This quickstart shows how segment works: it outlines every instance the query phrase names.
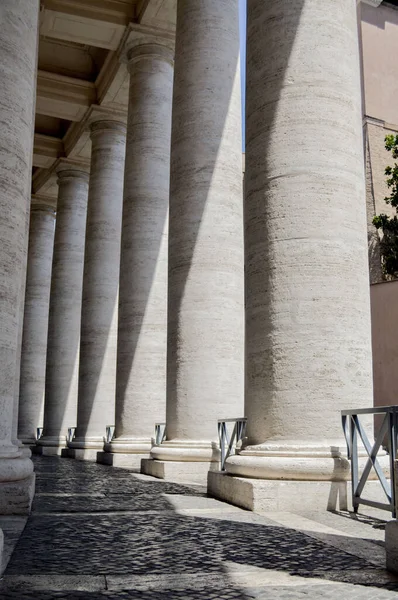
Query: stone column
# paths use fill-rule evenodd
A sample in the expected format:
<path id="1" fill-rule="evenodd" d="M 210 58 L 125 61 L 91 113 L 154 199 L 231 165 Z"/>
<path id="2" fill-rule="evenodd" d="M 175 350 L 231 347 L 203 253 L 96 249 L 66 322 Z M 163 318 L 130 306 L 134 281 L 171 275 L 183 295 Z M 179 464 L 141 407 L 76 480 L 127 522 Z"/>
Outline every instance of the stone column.
<path id="1" fill-rule="evenodd" d="M 29 511 L 34 489 L 33 465 L 30 459 L 22 456 L 22 450 L 13 443 L 13 427 L 15 380 L 15 368 L 17 357 L 20 287 L 23 280 L 24 251 L 26 240 L 25 224 L 26 214 L 29 209 L 34 118 L 39 6 L 38 0 L 3 0 L 0 4 L 0 208 L 1 215 L 0 228 L 0 282 L 1 286 L 0 305 L 0 514 L 23 514 Z"/>
<path id="2" fill-rule="evenodd" d="M 84 250 L 88 189 L 88 174 L 84 166 L 80 166 L 63 160 L 57 168 L 59 189 L 58 196 L 50 300 L 45 391 L 44 420 L 43 437 L 37 442 L 42 454 L 61 454 L 62 448 L 66 447 L 67 429 L 76 425 L 79 355 Z"/>
<path id="3" fill-rule="evenodd" d="M 18 317 L 17 340 L 17 349 L 15 365 L 14 388 L 13 426 L 12 427 L 12 440 L 13 444 L 23 449 L 23 456 L 28 457 L 32 455 L 31 449 L 27 446 L 23 445 L 22 441 L 18 437 L 18 420 L 19 410 L 20 388 L 21 357 L 22 347 L 23 325 L 25 305 L 25 295 L 27 272 L 27 262 L 29 235 L 30 213 L 30 207 L 28 203 L 28 208 L 25 214 L 24 246 L 22 254 L 21 267 L 20 287 L 18 297 Z"/>
<path id="4" fill-rule="evenodd" d="M 28 260 L 22 345 L 19 403 L 18 437 L 25 444 L 36 444 L 37 428 L 43 426 L 43 419 L 47 342 L 52 263 L 55 223 L 55 207 L 50 199 L 32 199 L 29 235 Z"/>
<path id="5" fill-rule="evenodd" d="M 168 295 L 167 442 L 151 451 L 152 461 L 143 461 L 145 472 L 162 477 L 193 479 L 206 479 L 208 469 L 218 466 L 218 455 L 214 445 L 217 438 L 217 419 L 239 417 L 243 412 L 244 365 L 243 354 L 244 332 L 244 286 L 241 118 L 239 52 L 238 0 L 178 0 L 171 155 Z"/>
<path id="6" fill-rule="evenodd" d="M 274 510 L 292 510 L 296 506 L 326 509 L 329 500 L 338 490 L 344 491 L 349 469 L 342 432 L 340 410 L 350 408 L 371 407 L 373 403 L 369 285 L 367 250 L 360 80 L 356 10 L 356 0 L 332 0 L 320 3 L 316 0 L 251 0 L 248 6 L 245 212 L 246 272 L 246 393 L 247 437 L 241 452 L 227 460 L 227 474 L 266 480 L 259 483 L 211 473 L 210 492 L 248 508 Z"/>
<path id="7" fill-rule="evenodd" d="M 132 48 L 128 54 L 130 84 L 122 236 L 118 347 L 115 440 L 105 446 L 106 451 L 100 459 L 102 463 L 139 468 L 142 457 L 149 457 L 155 422 L 165 420 L 166 392 L 167 305 L 167 239 L 170 159 L 171 117 L 173 74 L 173 51 L 166 47 L 149 43 Z"/>
<path id="8" fill-rule="evenodd" d="M 114 425 L 115 414 L 117 330 L 120 247 L 123 195 L 123 178 L 125 157 L 126 127 L 124 123 L 102 120 L 92 123 L 91 128 L 92 147 L 84 267 L 79 376 L 77 423 L 76 437 L 68 445 L 70 449 L 69 455 L 81 459 L 96 459 L 97 452 L 103 448 L 107 425 Z"/>

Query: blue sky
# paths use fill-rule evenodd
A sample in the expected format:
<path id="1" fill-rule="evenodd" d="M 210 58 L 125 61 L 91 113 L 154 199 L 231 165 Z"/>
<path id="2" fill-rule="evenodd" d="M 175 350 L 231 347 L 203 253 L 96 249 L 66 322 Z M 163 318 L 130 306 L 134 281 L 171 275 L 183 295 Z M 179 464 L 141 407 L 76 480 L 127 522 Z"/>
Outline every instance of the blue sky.
<path id="1" fill-rule="evenodd" d="M 245 114 L 245 89 L 246 67 L 246 0 L 239 0 L 240 22 L 240 33 L 241 55 L 241 74 L 242 96 L 242 122 L 243 126 L 242 135 L 242 145 L 244 151 L 245 145 L 245 134 L 244 130 Z"/>

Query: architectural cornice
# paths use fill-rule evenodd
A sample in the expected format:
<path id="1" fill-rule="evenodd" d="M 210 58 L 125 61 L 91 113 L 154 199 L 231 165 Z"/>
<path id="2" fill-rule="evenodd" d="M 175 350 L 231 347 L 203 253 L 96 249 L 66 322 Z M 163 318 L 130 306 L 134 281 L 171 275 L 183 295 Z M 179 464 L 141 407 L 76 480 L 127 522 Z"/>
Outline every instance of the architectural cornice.
<path id="1" fill-rule="evenodd" d="M 380 4 L 384 1 L 382 0 L 361 0 L 362 2 L 371 6 L 376 7 L 380 6 Z"/>
<path id="2" fill-rule="evenodd" d="M 41 2 L 45 9 L 57 12 L 99 21 L 103 21 L 109 23 L 126 26 L 135 17 L 135 12 L 133 3 L 120 0 L 90 0 L 90 3 L 85 0 L 42 0 Z"/>
<path id="3" fill-rule="evenodd" d="M 50 168 L 56 159 L 65 155 L 63 142 L 58 138 L 51 136 L 35 133 L 34 138 L 33 161 L 33 167 Z"/>
<path id="4" fill-rule="evenodd" d="M 37 102 L 36 111 L 40 114 L 62 118 L 74 121 L 79 121 L 83 116 L 86 109 L 97 100 L 95 85 L 94 83 L 57 74 L 39 70 L 37 77 Z"/>

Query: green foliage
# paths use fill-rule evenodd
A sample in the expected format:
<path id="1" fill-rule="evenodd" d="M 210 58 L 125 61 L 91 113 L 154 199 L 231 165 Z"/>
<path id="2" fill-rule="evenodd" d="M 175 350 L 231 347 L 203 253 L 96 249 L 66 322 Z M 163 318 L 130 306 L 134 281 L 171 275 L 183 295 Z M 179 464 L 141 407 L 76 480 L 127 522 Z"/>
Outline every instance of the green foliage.
<path id="1" fill-rule="evenodd" d="M 397 215 L 390 217 L 384 214 L 374 216 L 373 223 L 377 229 L 382 231 L 381 249 L 383 272 L 387 279 L 398 278 L 398 219 Z M 387 166 L 385 170 L 385 174 L 387 178 L 386 182 L 390 192 L 390 195 L 384 199 L 387 204 L 395 208 L 398 215 L 398 165 L 396 162 L 393 167 Z M 398 158 L 398 135 L 390 134 L 385 137 L 385 147 L 396 161 Z"/>

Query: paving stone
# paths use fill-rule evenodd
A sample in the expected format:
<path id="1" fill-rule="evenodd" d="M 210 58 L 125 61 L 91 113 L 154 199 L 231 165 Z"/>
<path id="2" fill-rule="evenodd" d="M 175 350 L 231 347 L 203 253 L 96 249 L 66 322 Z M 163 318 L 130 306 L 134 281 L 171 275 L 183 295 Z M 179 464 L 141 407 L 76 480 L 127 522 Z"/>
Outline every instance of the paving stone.
<path id="1" fill-rule="evenodd" d="M 111 599 L 140 599 L 229 600 L 254 598 L 259 600 L 296 598 L 338 600 L 342 597 L 387 600 L 396 596 L 398 582 L 389 578 L 385 570 L 352 553 L 348 553 L 293 528 L 283 527 L 264 516 L 230 508 L 225 504 L 207 498 L 202 488 L 143 479 L 126 470 L 54 457 L 35 457 L 38 490 L 31 515 L 14 551 L 0 586 L 0 600 Z"/>

